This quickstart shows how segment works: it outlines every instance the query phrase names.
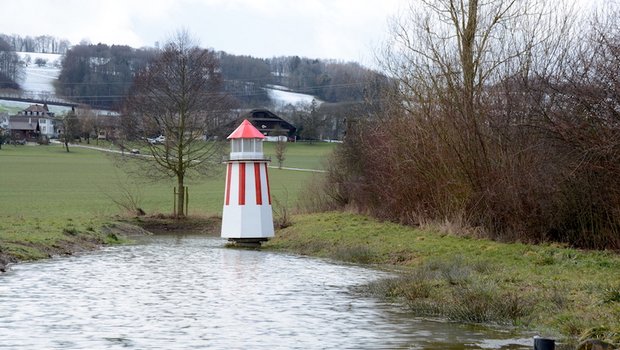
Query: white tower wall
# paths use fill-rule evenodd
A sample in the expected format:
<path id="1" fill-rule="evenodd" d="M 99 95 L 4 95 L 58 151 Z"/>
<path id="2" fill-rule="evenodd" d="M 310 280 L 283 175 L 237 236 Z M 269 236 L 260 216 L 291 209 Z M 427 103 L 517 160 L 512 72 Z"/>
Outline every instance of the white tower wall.
<path id="1" fill-rule="evenodd" d="M 266 161 L 256 160 L 230 160 L 227 166 L 226 185 L 222 219 L 221 237 L 226 238 L 269 238 L 274 236 L 271 200 Z"/>

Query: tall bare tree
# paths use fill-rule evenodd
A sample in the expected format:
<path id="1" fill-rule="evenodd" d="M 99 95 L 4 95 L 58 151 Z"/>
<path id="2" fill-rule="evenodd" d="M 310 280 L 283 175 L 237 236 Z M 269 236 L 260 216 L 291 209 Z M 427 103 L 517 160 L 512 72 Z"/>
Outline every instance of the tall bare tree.
<path id="1" fill-rule="evenodd" d="M 382 60 L 387 70 L 400 81 L 400 97 L 409 112 L 431 122 L 437 132 L 451 136 L 443 138 L 457 155 L 463 175 L 477 188 L 481 188 L 484 179 L 481 175 L 492 164 L 488 153 L 488 139 L 485 134 L 486 95 L 488 87 L 499 82 L 506 77 L 517 73 L 524 67 L 521 61 L 541 37 L 530 29 L 540 25 L 539 20 L 545 11 L 543 2 L 538 0 L 418 0 L 410 5 L 407 11 L 393 22 L 391 39 Z"/>
<path id="2" fill-rule="evenodd" d="M 78 137 L 80 136 L 81 130 L 79 120 L 76 113 L 73 107 L 72 110 L 67 113 L 62 117 L 61 122 L 62 131 L 61 135 L 61 139 L 65 147 L 66 152 L 70 152 L 69 145 L 72 142 Z"/>
<path id="3" fill-rule="evenodd" d="M 203 173 L 214 166 L 215 162 L 221 154 L 221 144 L 213 140 L 205 140 L 216 126 L 217 115 L 226 112 L 226 98 L 220 91 L 221 80 L 218 70 L 218 61 L 213 52 L 199 47 L 194 43 L 187 32 L 181 30 L 167 43 L 153 62 L 136 76 L 134 86 L 126 105 L 126 118 L 124 134 L 129 138 L 140 136 L 136 141 L 141 143 L 152 157 L 143 157 L 149 171 L 175 178 L 177 185 L 176 216 L 181 217 L 186 215 L 185 200 L 186 202 L 185 179 L 191 173 Z M 152 138 L 159 135 L 163 136 L 166 141 L 153 142 Z"/>
<path id="4" fill-rule="evenodd" d="M 611 215 L 581 215 L 579 211 L 588 196 L 605 187 L 599 184 L 617 184 L 610 180 L 615 173 L 600 170 L 603 163 L 608 170 L 616 159 L 615 142 L 603 142 L 601 135 L 613 135 L 617 131 L 595 125 L 594 120 L 605 114 L 573 111 L 587 110 L 585 102 L 575 108 L 576 102 L 590 96 L 583 91 L 575 96 L 567 89 L 571 79 L 578 79 L 574 87 L 596 92 L 613 85 L 610 78 L 593 90 L 592 84 L 582 85 L 585 75 L 578 74 L 585 61 L 596 67 L 593 55 L 611 61 L 612 46 L 579 48 L 579 18 L 572 15 L 570 1 L 521 0 L 412 0 L 411 5 L 393 24 L 391 38 L 381 59 L 390 77 L 397 81 L 398 93 L 386 98 L 389 102 L 376 114 L 381 120 L 349 120 L 345 142 L 337 154 L 338 167 L 330 168 L 330 176 L 343 200 L 377 216 L 410 223 L 448 220 L 502 239 L 557 240 L 583 246 L 603 246 L 593 242 L 589 229 L 598 227 L 599 242 L 614 241 L 607 232 L 620 232 Z M 618 111 L 615 99 L 607 97 L 603 105 L 598 97 L 590 107 Z M 612 213 L 617 207 L 598 205 L 612 196 L 600 196 L 595 209 L 604 214 Z M 598 163 L 589 162 L 597 146 L 601 150 Z M 599 168 L 581 176 L 587 164 L 593 164 Z M 570 232 L 577 232 L 581 240 L 567 238 Z M 585 58 L 582 63 L 576 59 L 579 54 Z M 576 141 L 587 141 L 575 148 Z M 611 114 L 603 122 L 610 124 Z M 574 157 L 583 151 L 583 158 Z M 586 181 L 597 185 L 588 187 Z"/>

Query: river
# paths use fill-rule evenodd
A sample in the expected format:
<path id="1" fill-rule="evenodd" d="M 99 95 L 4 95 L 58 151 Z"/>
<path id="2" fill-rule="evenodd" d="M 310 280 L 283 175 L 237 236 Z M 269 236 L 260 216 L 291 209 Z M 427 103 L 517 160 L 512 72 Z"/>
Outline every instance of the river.
<path id="1" fill-rule="evenodd" d="M 0 349 L 319 349 L 531 349 L 532 338 L 477 327 L 415 318 L 397 307 L 357 292 L 358 286 L 388 275 L 384 272 L 353 265 L 345 265 L 323 260 L 270 252 L 228 249 L 220 238 L 198 236 L 155 236 L 142 239 L 137 244 L 109 247 L 91 253 L 15 265 L 0 277 Z"/>

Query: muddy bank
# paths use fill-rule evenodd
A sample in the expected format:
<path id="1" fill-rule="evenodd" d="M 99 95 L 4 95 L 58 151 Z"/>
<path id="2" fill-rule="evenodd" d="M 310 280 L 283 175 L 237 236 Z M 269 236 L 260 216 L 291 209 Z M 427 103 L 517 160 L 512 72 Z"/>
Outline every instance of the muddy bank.
<path id="1" fill-rule="evenodd" d="M 99 249 L 102 245 L 121 244 L 129 240 L 131 237 L 149 235 L 150 233 L 138 226 L 127 223 L 119 222 L 105 223 L 99 230 L 64 230 L 58 233 L 58 235 L 41 240 L 35 240 L 28 238 L 21 240 L 14 239 L 10 240 L 4 240 L 0 242 L 0 272 L 5 272 L 10 264 L 26 261 L 31 261 L 50 258 L 57 256 L 70 255 Z"/>
<path id="2" fill-rule="evenodd" d="M 219 235 L 221 218 L 217 217 L 190 217 L 180 220 L 161 215 L 142 217 L 107 223 L 103 225 L 97 230 L 64 230 L 54 237 L 42 240 L 33 240 L 26 238 L 19 240 L 0 240 L 0 273 L 5 272 L 10 264 L 26 261 L 31 261 L 95 250 L 104 245 L 117 244 L 122 244 L 130 241 L 135 237 L 157 234 L 186 234 Z"/>
<path id="3" fill-rule="evenodd" d="M 215 236 L 220 234 L 221 222 L 221 217 L 192 216 L 181 219 L 176 219 L 172 217 L 163 215 L 148 216 L 138 217 L 127 222 L 129 224 L 137 226 L 153 234 L 195 234 Z"/>
<path id="4" fill-rule="evenodd" d="M 95 235 L 83 234 L 77 234 L 74 236 L 67 236 L 56 240 L 45 242 L 31 242 L 25 241 L 21 242 L 13 241 L 4 244 L 7 245 L 0 247 L 0 272 L 5 272 L 7 268 L 10 264 L 22 261 L 28 261 L 54 257 L 54 256 L 71 255 L 77 253 L 96 249 L 104 243 L 103 239 Z"/>

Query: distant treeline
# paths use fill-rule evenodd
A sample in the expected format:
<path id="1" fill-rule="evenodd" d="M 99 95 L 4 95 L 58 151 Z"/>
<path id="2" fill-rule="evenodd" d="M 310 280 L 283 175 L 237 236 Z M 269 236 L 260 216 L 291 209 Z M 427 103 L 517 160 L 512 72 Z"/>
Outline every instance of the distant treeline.
<path id="1" fill-rule="evenodd" d="M 248 56 L 238 56 L 220 52 L 219 56 L 223 75 L 228 91 L 245 102 L 251 102 L 268 103 L 269 99 L 265 90 L 260 88 L 269 85 L 278 85 L 283 86 L 293 91 L 312 95 L 323 101 L 334 103 L 361 101 L 367 96 L 369 87 L 366 82 L 382 77 L 382 75 L 353 62 L 341 62 L 333 60 L 302 58 L 298 56 L 284 56 L 267 59 Z"/>
<path id="2" fill-rule="evenodd" d="M 305 58 L 297 56 L 285 56 L 269 58 L 260 58 L 244 55 L 234 55 L 221 51 L 214 54 L 219 60 L 219 72 L 223 81 L 222 88 L 233 100 L 232 108 L 245 109 L 262 107 L 276 109 L 268 93 L 268 88 L 279 86 L 284 89 L 314 96 L 325 103 L 300 105 L 279 106 L 276 112 L 296 125 L 299 131 L 297 136 L 309 140 L 328 138 L 337 139 L 343 136 L 346 120 L 369 113 L 371 109 L 369 102 L 388 89 L 389 79 L 383 75 L 353 62 Z M 81 43 L 72 47 L 68 41 L 45 35 L 35 37 L 0 34 L 0 88 L 19 89 L 19 82 L 23 76 L 25 62 L 21 62 L 15 51 L 64 54 L 59 77 L 55 84 L 56 95 L 101 109 L 120 109 L 131 87 L 138 72 L 149 65 L 159 52 L 156 48 L 133 48 L 129 46 Z"/>
<path id="3" fill-rule="evenodd" d="M 271 58 L 270 63 L 270 70 L 275 73 L 276 82 L 293 90 L 313 95 L 326 102 L 342 102 L 361 101 L 365 96 L 365 91 L 369 88 L 365 83 L 369 80 L 375 79 L 381 75 L 354 62 L 343 62 L 332 60 L 301 58 L 297 56 Z"/>
<path id="4" fill-rule="evenodd" d="M 0 89 L 19 89 L 18 81 L 22 73 L 21 66 L 19 62 L 19 57 L 12 48 L 10 44 L 0 35 Z"/>
<path id="5" fill-rule="evenodd" d="M 0 38 L 10 45 L 12 51 L 22 52 L 43 53 L 65 54 L 71 46 L 71 44 L 67 39 L 63 39 L 48 35 L 32 36 L 22 36 L 15 34 L 10 35 L 0 34 Z"/>
<path id="6" fill-rule="evenodd" d="M 62 69 L 56 84 L 56 94 L 60 95 L 97 108 L 119 108 L 133 82 L 135 74 L 149 63 L 156 55 L 156 49 L 135 49 L 128 46 L 99 44 L 95 45 L 85 44 L 74 46 L 67 51 L 62 61 Z"/>
<path id="7" fill-rule="evenodd" d="M 216 55 L 220 63 L 220 71 L 224 83 L 223 88 L 228 94 L 236 99 L 238 108 L 270 107 L 271 102 L 265 87 L 272 85 L 281 85 L 293 91 L 301 92 L 316 96 L 320 100 L 333 103 L 361 101 L 371 93 L 367 81 L 376 81 L 383 76 L 356 63 L 342 63 L 330 60 L 308 59 L 295 56 L 266 59 L 249 56 L 240 56 L 218 51 Z M 146 66 L 157 54 L 157 50 L 149 48 L 136 49 L 126 46 L 98 44 L 94 45 L 75 45 L 67 51 L 62 62 L 62 70 L 56 86 L 56 93 L 99 108 L 117 108 L 122 101 L 132 83 L 136 72 Z"/>

